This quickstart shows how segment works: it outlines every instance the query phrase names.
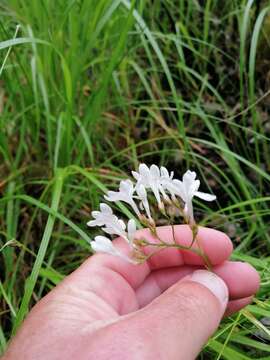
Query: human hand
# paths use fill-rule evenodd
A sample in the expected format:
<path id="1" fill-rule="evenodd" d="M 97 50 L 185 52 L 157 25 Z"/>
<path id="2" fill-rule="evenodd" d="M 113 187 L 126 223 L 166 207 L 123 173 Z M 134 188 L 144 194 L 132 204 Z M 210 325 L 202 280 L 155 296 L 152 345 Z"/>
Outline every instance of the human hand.
<path id="1" fill-rule="evenodd" d="M 225 312 L 230 315 L 248 304 L 259 287 L 259 274 L 247 263 L 227 261 L 233 249 L 231 242 L 225 234 L 212 229 L 199 228 L 198 238 L 213 267 L 214 274 L 205 270 L 201 257 L 189 251 L 180 251 L 174 248 L 168 248 L 161 251 L 141 265 L 132 265 L 118 258 L 104 254 L 98 254 L 91 257 L 34 306 L 8 348 L 3 360 L 15 360 L 19 359 L 30 360 L 90 359 L 101 360 L 105 359 L 130 360 L 137 359 L 150 360 L 154 359 L 179 360 L 183 359 L 188 360 L 196 357 L 207 340 L 217 328 Z M 175 227 L 176 241 L 185 246 L 191 243 L 192 235 L 188 225 L 179 225 Z M 159 236 L 168 242 L 173 241 L 171 227 L 158 227 Z M 127 251 L 127 243 L 120 238 L 114 241 L 122 251 Z M 138 239 L 142 236 L 154 242 L 148 230 L 141 230 Z"/>

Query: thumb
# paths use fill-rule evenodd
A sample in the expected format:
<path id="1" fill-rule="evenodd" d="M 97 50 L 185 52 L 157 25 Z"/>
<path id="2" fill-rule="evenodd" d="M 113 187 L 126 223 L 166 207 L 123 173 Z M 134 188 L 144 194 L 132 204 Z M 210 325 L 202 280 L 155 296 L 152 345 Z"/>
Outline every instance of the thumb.
<path id="1" fill-rule="evenodd" d="M 228 290 L 223 280 L 213 273 L 205 270 L 198 270 L 188 277 L 177 283 L 150 304 L 135 315 L 131 316 L 129 323 L 129 328 L 133 334 L 133 339 L 139 335 L 139 339 L 147 345 L 144 349 L 146 352 L 143 358 L 148 359 L 183 359 L 187 360 L 191 359 L 195 359 L 203 346 L 218 327 L 226 308 L 228 301 Z"/>

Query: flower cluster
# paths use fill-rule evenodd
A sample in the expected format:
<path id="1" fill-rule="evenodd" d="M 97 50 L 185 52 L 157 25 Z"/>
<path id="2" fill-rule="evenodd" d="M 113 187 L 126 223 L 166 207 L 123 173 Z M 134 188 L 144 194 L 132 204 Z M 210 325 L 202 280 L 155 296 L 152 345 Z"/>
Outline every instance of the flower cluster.
<path id="1" fill-rule="evenodd" d="M 140 164 L 137 172 L 132 172 L 135 182 L 129 179 L 120 181 L 119 191 L 110 191 L 103 197 L 110 202 L 123 202 L 129 205 L 133 211 L 139 222 L 150 229 L 153 235 L 156 235 L 156 226 L 149 202 L 148 196 L 151 192 L 157 203 L 159 209 L 162 215 L 169 219 L 167 210 L 167 206 L 173 206 L 180 210 L 184 220 L 194 230 L 197 226 L 194 219 L 192 200 L 195 196 L 206 201 L 212 201 L 216 199 L 216 196 L 198 191 L 200 183 L 195 172 L 189 170 L 183 175 L 182 180 L 175 179 L 173 172 L 169 173 L 165 167 L 159 167 L 153 164 L 149 167 L 145 164 Z M 93 219 L 86 224 L 89 226 L 100 226 L 105 233 L 121 237 L 126 240 L 133 254 L 133 257 L 129 257 L 118 250 L 118 249 L 108 237 L 102 236 L 96 236 L 91 243 L 92 249 L 97 252 L 103 252 L 123 258 L 128 261 L 133 262 L 142 258 L 137 254 L 142 254 L 140 246 L 147 243 L 135 240 L 136 227 L 136 223 L 134 219 L 128 220 L 127 224 L 116 216 L 109 205 L 101 202 L 99 211 L 93 211 L 92 214 Z"/>

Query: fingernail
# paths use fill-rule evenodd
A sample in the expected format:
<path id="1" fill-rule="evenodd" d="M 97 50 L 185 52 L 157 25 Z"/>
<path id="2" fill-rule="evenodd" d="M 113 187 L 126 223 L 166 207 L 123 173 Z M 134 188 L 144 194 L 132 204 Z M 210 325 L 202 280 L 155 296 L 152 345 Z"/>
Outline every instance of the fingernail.
<path id="1" fill-rule="evenodd" d="M 215 274 L 206 270 L 197 270 L 192 274 L 191 279 L 193 281 L 201 284 L 206 287 L 214 294 L 221 304 L 224 311 L 225 311 L 228 301 L 228 290 L 227 286 L 223 280 Z"/>

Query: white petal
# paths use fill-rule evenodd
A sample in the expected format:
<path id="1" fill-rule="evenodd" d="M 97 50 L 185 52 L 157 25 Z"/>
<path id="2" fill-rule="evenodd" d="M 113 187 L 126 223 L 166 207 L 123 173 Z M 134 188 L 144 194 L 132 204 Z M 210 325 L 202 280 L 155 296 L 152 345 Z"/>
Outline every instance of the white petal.
<path id="1" fill-rule="evenodd" d="M 127 236 L 126 235 L 125 230 L 126 225 L 125 224 L 122 220 L 119 220 L 115 215 L 115 218 L 111 219 L 112 220 L 105 223 L 105 227 L 102 228 L 103 231 L 109 234 L 113 235 L 117 235 L 123 237 Z"/>
<path id="2" fill-rule="evenodd" d="M 183 185 L 182 181 L 178 180 L 179 179 L 174 179 L 172 182 L 175 186 L 180 187 L 181 187 L 182 189 Z"/>
<path id="3" fill-rule="evenodd" d="M 108 201 L 114 202 L 115 201 L 119 201 L 119 193 L 117 192 L 112 191 L 108 191 L 107 195 L 104 196 L 104 198 Z"/>
<path id="4" fill-rule="evenodd" d="M 110 206 L 104 203 L 100 203 L 100 208 L 103 213 L 109 214 L 113 214 L 113 212 Z"/>
<path id="5" fill-rule="evenodd" d="M 104 225 L 104 219 L 99 218 L 96 220 L 92 220 L 88 221 L 87 226 L 100 226 Z"/>
<path id="6" fill-rule="evenodd" d="M 94 240 L 96 241 L 94 242 L 96 242 L 102 246 L 107 247 L 112 247 L 112 243 L 110 239 L 104 236 L 99 235 L 97 236 L 96 236 Z"/>
<path id="7" fill-rule="evenodd" d="M 106 225 L 106 226 L 101 228 L 104 232 L 111 235 L 115 235 L 115 229 L 113 229 L 110 225 Z"/>
<path id="8" fill-rule="evenodd" d="M 212 201 L 216 200 L 216 196 L 211 194 L 206 193 L 197 191 L 195 194 L 195 196 L 199 197 L 199 198 L 209 202 Z"/>
<path id="9" fill-rule="evenodd" d="M 141 180 L 145 181 L 149 181 L 150 173 L 150 171 L 146 164 L 140 164 L 139 167 L 139 173 L 142 178 Z"/>
<path id="10" fill-rule="evenodd" d="M 183 176 L 183 181 L 186 182 L 184 181 L 190 182 L 195 180 L 197 175 L 196 176 L 196 172 L 188 170 L 187 170 Z"/>
<path id="11" fill-rule="evenodd" d="M 166 177 L 164 178 L 169 178 L 169 173 L 167 169 L 168 168 L 166 168 L 162 166 L 161 166 L 160 170 L 161 176 Z"/>
<path id="12" fill-rule="evenodd" d="M 92 249 L 96 252 L 103 252 L 112 255 L 117 256 L 130 263 L 135 264 L 135 262 L 126 255 L 120 252 L 107 237 L 103 236 L 96 236 L 94 241 L 92 241 L 90 242 Z"/>
<path id="13" fill-rule="evenodd" d="M 122 229 L 123 230 L 127 229 L 126 228 L 126 225 L 124 221 L 120 219 L 119 218 L 118 222 L 120 226 Z"/>
<path id="14" fill-rule="evenodd" d="M 92 211 L 91 214 L 93 218 L 96 218 L 100 213 L 100 211 Z"/>
<path id="15" fill-rule="evenodd" d="M 103 252 L 111 254 L 115 254 L 115 250 L 114 246 L 111 241 L 111 240 L 104 236 L 96 236 L 94 241 L 91 241 L 90 243 L 93 250 L 97 252 Z"/>
<path id="16" fill-rule="evenodd" d="M 189 170 L 183 175 L 182 181 L 186 192 L 189 193 L 190 193 L 190 189 L 196 180 L 196 173 Z M 196 191 L 198 190 L 197 188 Z"/>
<path id="17" fill-rule="evenodd" d="M 187 187 L 187 184 L 183 184 L 186 186 L 186 190 L 189 197 L 189 198 L 193 198 L 195 194 L 198 190 L 200 186 L 200 181 L 198 180 L 195 180 L 191 181 L 188 185 Z"/>
<path id="18" fill-rule="evenodd" d="M 138 172 L 134 171 L 132 171 L 132 173 L 133 177 L 137 180 L 139 180 L 140 176 Z"/>
<path id="19" fill-rule="evenodd" d="M 91 220 L 87 222 L 87 226 L 94 227 L 94 226 L 98 226 L 98 221 L 94 220 Z"/>
<path id="20" fill-rule="evenodd" d="M 151 165 L 150 169 L 150 173 L 153 178 L 159 179 L 160 175 L 160 171 L 157 165 L 153 164 L 154 165 Z"/>
<path id="21" fill-rule="evenodd" d="M 120 188 L 119 188 L 121 192 L 130 193 L 132 190 L 134 186 L 133 185 L 132 181 L 128 179 L 124 180 L 123 179 L 120 183 Z"/>

